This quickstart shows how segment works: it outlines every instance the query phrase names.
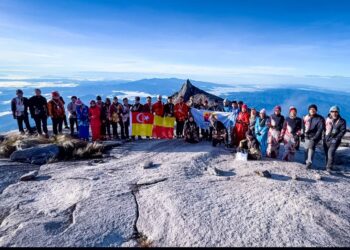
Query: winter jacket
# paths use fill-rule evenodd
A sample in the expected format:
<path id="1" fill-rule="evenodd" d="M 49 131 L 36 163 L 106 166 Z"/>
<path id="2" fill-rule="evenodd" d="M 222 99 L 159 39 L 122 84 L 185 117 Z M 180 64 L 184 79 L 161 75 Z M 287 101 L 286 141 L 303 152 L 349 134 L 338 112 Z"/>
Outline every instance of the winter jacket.
<path id="1" fill-rule="evenodd" d="M 16 97 L 12 99 L 11 103 L 11 107 L 12 113 L 14 118 L 22 116 L 28 116 L 29 100 L 26 98 L 24 97 L 20 98 Z"/>
<path id="2" fill-rule="evenodd" d="M 85 105 L 79 105 L 81 106 L 77 106 L 76 113 L 77 111 L 77 115 L 78 125 L 81 126 L 89 126 L 89 108 Z"/>
<path id="3" fill-rule="evenodd" d="M 146 113 L 152 113 L 152 104 L 146 103 L 143 105 L 143 112 Z"/>
<path id="4" fill-rule="evenodd" d="M 164 106 L 164 116 L 169 117 L 174 117 L 174 113 L 175 105 L 172 103 L 166 103 Z"/>
<path id="5" fill-rule="evenodd" d="M 238 115 L 234 129 L 235 141 L 234 145 L 238 146 L 241 140 L 245 139 L 245 135 L 249 128 L 249 122 L 250 114 L 247 112 L 240 112 Z"/>
<path id="6" fill-rule="evenodd" d="M 152 105 L 152 113 L 153 113 L 158 116 L 163 116 L 164 112 L 164 104 L 160 101 L 158 101 Z"/>
<path id="7" fill-rule="evenodd" d="M 323 117 L 318 114 L 314 115 L 316 116 L 311 117 L 310 115 L 306 115 L 303 120 L 302 127 L 303 134 L 306 138 L 315 142 L 316 144 L 321 140 L 325 125 L 325 121 Z"/>
<path id="8" fill-rule="evenodd" d="M 143 105 L 141 103 L 137 103 L 137 104 L 132 105 L 131 112 L 143 112 Z"/>
<path id="9" fill-rule="evenodd" d="M 75 103 L 71 102 L 67 105 L 67 109 L 69 113 L 69 118 L 77 118 L 77 113 L 76 111 L 77 107 Z"/>
<path id="10" fill-rule="evenodd" d="M 57 100 L 51 99 L 48 103 L 47 105 L 48 109 L 48 114 L 51 118 L 55 119 L 60 118 L 64 118 L 65 114 L 65 111 L 63 102 L 59 99 Z"/>
<path id="11" fill-rule="evenodd" d="M 45 97 L 41 96 L 32 96 L 29 100 L 29 104 L 30 112 L 32 117 L 45 117 L 48 115 L 47 110 L 47 101 Z"/>
<path id="12" fill-rule="evenodd" d="M 100 103 L 100 105 L 97 101 L 96 106 L 99 107 L 101 112 L 100 113 L 100 117 L 101 121 L 106 121 L 108 119 L 108 115 L 109 111 L 108 112 L 107 107 L 105 103 L 103 102 Z"/>
<path id="13" fill-rule="evenodd" d="M 121 121 L 122 117 L 122 112 L 123 108 L 121 104 L 119 102 L 115 103 L 113 102 L 110 107 L 109 110 L 109 117 L 110 121 L 114 122 L 118 122 Z"/>
<path id="14" fill-rule="evenodd" d="M 275 129 L 278 131 L 282 131 L 283 125 L 285 120 L 284 116 L 280 114 L 281 115 L 272 114 L 270 117 L 270 128 Z"/>
<path id="15" fill-rule="evenodd" d="M 181 103 L 179 103 L 175 104 L 174 112 L 175 114 L 176 120 L 181 121 L 185 121 L 188 117 L 189 107 L 183 102 Z"/>
<path id="16" fill-rule="evenodd" d="M 269 129 L 270 118 L 271 117 L 267 116 L 263 119 L 262 120 L 260 116 L 256 118 L 255 127 L 255 136 L 258 137 L 262 137 L 266 136 L 267 139 L 268 128 Z"/>
<path id="17" fill-rule="evenodd" d="M 291 137 L 299 136 L 301 135 L 302 123 L 302 122 L 301 118 L 297 117 L 293 118 L 289 117 L 287 117 L 284 122 L 281 134 L 282 138 L 283 137 L 286 135 L 293 136 Z"/>
<path id="18" fill-rule="evenodd" d="M 341 142 L 343 136 L 345 135 L 346 131 L 346 122 L 343 118 L 339 116 L 338 119 L 334 120 L 330 117 L 327 117 L 326 122 L 326 128 L 324 140 L 327 143 L 334 143 L 338 146 Z"/>
<path id="19" fill-rule="evenodd" d="M 123 110 L 122 108 L 122 116 L 123 122 L 128 122 L 126 121 L 130 120 L 130 115 L 131 105 L 129 104 L 125 105 L 124 103 L 122 106 Z"/>
<path id="20" fill-rule="evenodd" d="M 254 133 L 255 128 L 257 117 L 257 116 L 251 116 L 249 120 L 249 130 L 252 131 L 253 135 Z"/>

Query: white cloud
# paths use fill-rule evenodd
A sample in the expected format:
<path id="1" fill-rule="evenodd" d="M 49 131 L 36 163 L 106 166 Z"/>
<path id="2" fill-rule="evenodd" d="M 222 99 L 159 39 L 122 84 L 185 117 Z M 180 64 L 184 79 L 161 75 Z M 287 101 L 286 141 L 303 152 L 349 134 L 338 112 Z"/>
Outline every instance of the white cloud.
<path id="1" fill-rule="evenodd" d="M 141 97 L 145 97 L 144 98 L 148 96 L 154 97 L 154 95 L 144 92 L 132 91 L 118 90 L 120 91 L 116 90 L 111 91 L 114 93 L 123 93 L 121 94 L 117 94 L 118 98 L 133 98 L 137 96 Z"/>
<path id="2" fill-rule="evenodd" d="M 12 112 L 10 111 L 3 111 L 5 112 L 0 112 L 0 117 L 6 116 L 12 114 Z"/>
<path id="3" fill-rule="evenodd" d="M 45 82 L 37 82 L 19 81 L 0 81 L 0 88 L 22 88 L 31 87 L 36 88 L 55 87 L 69 87 L 71 88 L 79 86 L 79 84 L 73 83 L 65 83 Z"/>
<path id="4" fill-rule="evenodd" d="M 2 101 L 1 104 L 6 105 L 10 104 L 11 102 L 11 100 L 6 100 L 8 101 Z"/>

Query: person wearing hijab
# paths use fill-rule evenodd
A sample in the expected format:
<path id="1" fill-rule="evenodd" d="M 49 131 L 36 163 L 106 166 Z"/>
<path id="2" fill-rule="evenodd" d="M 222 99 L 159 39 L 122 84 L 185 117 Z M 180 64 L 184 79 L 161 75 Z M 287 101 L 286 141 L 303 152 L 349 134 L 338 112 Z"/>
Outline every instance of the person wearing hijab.
<path id="1" fill-rule="evenodd" d="M 289 109 L 289 117 L 286 118 L 284 122 L 281 134 L 282 139 L 283 137 L 284 149 L 284 153 L 282 159 L 282 160 L 289 161 L 293 161 L 295 155 L 295 151 L 299 149 L 300 141 L 301 130 L 302 126 L 302 122 L 301 118 L 297 117 L 297 109 L 293 106 L 292 105 Z"/>
<path id="2" fill-rule="evenodd" d="M 283 126 L 285 118 L 284 117 L 281 113 L 281 107 L 277 105 L 274 109 L 274 113 L 270 116 L 270 124 L 268 134 L 268 139 L 267 156 L 271 158 L 278 158 L 279 154 L 280 144 L 282 141 L 281 133 Z"/>
<path id="3" fill-rule="evenodd" d="M 80 139 L 86 141 L 90 140 L 89 139 L 89 108 L 79 99 L 77 99 L 76 103 L 75 101 L 77 118 L 78 126 L 78 134 Z"/>
<path id="4" fill-rule="evenodd" d="M 52 98 L 48 103 L 47 105 L 48 109 L 48 114 L 51 118 L 52 120 L 53 134 L 55 135 L 62 134 L 63 123 L 65 114 L 65 110 L 63 102 L 61 101 L 59 93 L 57 91 L 53 91 L 55 92 L 52 92 Z"/>
<path id="5" fill-rule="evenodd" d="M 245 139 L 246 135 L 247 130 L 248 132 L 249 126 L 249 121 L 250 115 L 248 112 L 248 106 L 245 104 L 242 105 L 242 110 L 238 115 L 234 129 L 234 146 L 238 147 L 240 143 L 241 140 Z"/>
<path id="6" fill-rule="evenodd" d="M 266 115 L 266 110 L 264 109 L 262 109 L 259 114 L 259 115 L 256 120 L 254 132 L 257 139 L 260 145 L 261 152 L 263 157 L 266 157 L 267 147 L 267 141 L 269 126 L 269 116 Z"/>
<path id="7" fill-rule="evenodd" d="M 96 105 L 96 101 L 95 100 L 91 100 L 90 103 L 89 113 L 90 123 L 92 135 L 92 141 L 97 141 L 101 139 L 101 112 L 100 108 Z"/>

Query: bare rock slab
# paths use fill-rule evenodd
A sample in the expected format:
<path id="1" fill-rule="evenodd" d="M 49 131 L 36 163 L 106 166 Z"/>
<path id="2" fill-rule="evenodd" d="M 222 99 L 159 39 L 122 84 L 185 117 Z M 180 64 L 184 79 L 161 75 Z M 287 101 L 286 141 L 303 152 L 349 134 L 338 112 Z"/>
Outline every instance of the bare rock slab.
<path id="1" fill-rule="evenodd" d="M 53 144 L 49 144 L 51 145 L 39 145 L 35 147 L 16 151 L 11 154 L 10 159 L 12 161 L 18 162 L 29 163 L 37 165 L 41 165 L 46 164 L 49 160 L 53 158 L 57 158 L 59 155 L 60 151 L 58 146 Z"/>

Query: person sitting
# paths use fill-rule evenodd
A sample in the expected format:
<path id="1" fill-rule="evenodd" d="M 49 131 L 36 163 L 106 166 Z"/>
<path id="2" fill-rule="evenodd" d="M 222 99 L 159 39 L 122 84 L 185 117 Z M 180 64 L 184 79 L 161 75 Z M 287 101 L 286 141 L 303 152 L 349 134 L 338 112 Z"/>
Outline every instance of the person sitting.
<path id="1" fill-rule="evenodd" d="M 198 143 L 199 141 L 199 132 L 197 124 L 194 121 L 194 119 L 191 115 L 186 122 L 184 126 L 184 131 L 185 141 L 191 143 Z"/>
<path id="2" fill-rule="evenodd" d="M 240 141 L 239 147 L 238 148 L 238 152 L 247 152 L 248 156 L 248 160 L 261 160 L 262 158 L 262 154 L 260 149 L 260 145 L 258 141 L 251 130 L 248 130 L 245 135 L 246 135 L 246 139 Z"/>
<path id="3" fill-rule="evenodd" d="M 225 143 L 223 144 L 226 145 L 226 133 L 227 135 L 226 129 L 223 123 L 217 119 L 217 115 L 213 114 L 210 117 L 210 121 L 212 125 L 213 129 L 212 134 L 212 144 L 215 148 L 217 144 Z"/>

